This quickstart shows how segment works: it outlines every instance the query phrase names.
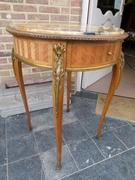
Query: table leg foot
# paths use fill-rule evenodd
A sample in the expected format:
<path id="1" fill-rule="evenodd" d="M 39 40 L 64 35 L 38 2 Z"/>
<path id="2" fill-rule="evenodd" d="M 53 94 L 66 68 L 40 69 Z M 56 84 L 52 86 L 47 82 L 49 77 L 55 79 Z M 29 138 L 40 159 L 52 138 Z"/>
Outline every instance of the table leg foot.
<path id="1" fill-rule="evenodd" d="M 32 130 L 32 127 L 28 127 L 27 130 L 28 132 Z"/>
<path id="2" fill-rule="evenodd" d="M 62 167 L 61 163 L 57 163 L 56 168 L 56 172 L 60 172 Z"/>
<path id="3" fill-rule="evenodd" d="M 70 112 L 70 109 L 67 109 L 66 112 Z"/>
<path id="4" fill-rule="evenodd" d="M 98 135 L 95 137 L 99 140 L 101 140 L 103 138 L 99 135 Z"/>

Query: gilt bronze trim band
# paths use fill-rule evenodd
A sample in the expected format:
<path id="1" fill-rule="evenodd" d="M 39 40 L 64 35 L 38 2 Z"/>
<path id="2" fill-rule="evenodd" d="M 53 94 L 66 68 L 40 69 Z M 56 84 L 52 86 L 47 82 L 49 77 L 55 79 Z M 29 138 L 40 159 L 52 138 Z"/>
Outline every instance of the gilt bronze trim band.
<path id="1" fill-rule="evenodd" d="M 51 66 L 43 65 L 42 65 L 35 63 L 27 62 L 29 61 L 25 58 L 20 56 L 14 52 L 14 57 L 18 60 L 22 62 L 31 66 L 33 66 L 41 68 L 52 69 L 52 67 Z"/>
<path id="2" fill-rule="evenodd" d="M 66 68 L 66 71 L 76 72 L 83 71 L 87 71 L 100 69 L 108 67 L 115 65 L 118 61 L 119 60 L 116 60 L 111 63 L 97 66 L 89 67 L 83 68 L 81 67 L 77 68 L 73 67 L 69 68 Z"/>

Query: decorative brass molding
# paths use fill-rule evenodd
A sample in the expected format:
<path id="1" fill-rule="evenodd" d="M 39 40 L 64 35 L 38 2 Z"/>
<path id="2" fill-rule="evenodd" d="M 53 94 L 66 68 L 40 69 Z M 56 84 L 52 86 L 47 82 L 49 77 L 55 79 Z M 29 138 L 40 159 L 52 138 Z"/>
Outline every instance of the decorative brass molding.
<path id="1" fill-rule="evenodd" d="M 124 54 L 121 50 L 121 55 L 120 59 L 121 63 L 121 67 L 122 71 L 123 71 L 125 63 Z"/>
<path id="2" fill-rule="evenodd" d="M 100 69 L 107 67 L 112 66 L 118 62 L 118 59 L 114 60 L 116 61 L 111 62 L 108 64 L 109 63 L 102 65 L 96 66 L 84 67 L 86 68 L 79 67 L 75 68 L 77 67 L 69 67 L 67 68 L 66 66 L 66 71 L 78 72 L 79 71 L 86 71 Z M 14 53 L 14 57 L 18 60 L 22 62 L 31 66 L 34 66 L 39 68 L 43 68 L 51 70 L 52 68 L 52 66 L 38 64 L 34 62 L 27 62 L 27 59 L 19 55 L 14 52 L 12 53 Z"/>
<path id="3" fill-rule="evenodd" d="M 14 57 L 18 60 L 22 62 L 31 66 L 40 67 L 38 68 L 52 69 L 52 66 L 50 66 L 38 64 L 34 62 L 35 63 L 31 62 L 27 62 L 27 59 L 19 55 L 14 52 Z"/>
<path id="4" fill-rule="evenodd" d="M 64 68 L 64 54 L 65 50 L 64 45 L 60 44 L 60 43 L 56 44 L 55 44 L 53 49 L 55 53 L 54 66 L 54 73 L 53 73 L 55 81 L 54 90 L 55 94 L 55 98 L 56 114 L 56 118 L 58 118 L 58 113 L 59 97 L 61 86 L 61 81 L 65 73 Z"/>
<path id="5" fill-rule="evenodd" d="M 66 68 L 66 71 L 76 72 L 80 71 L 84 71 L 95 70 L 104 68 L 115 65 L 118 61 L 118 59 L 115 60 L 115 61 L 108 63 L 110 64 L 106 64 L 95 66 L 93 66 L 89 67 L 91 66 L 83 68 L 81 67 L 79 67 L 75 68 L 77 67 L 72 67 Z"/>
<path id="6" fill-rule="evenodd" d="M 81 41 L 83 40 L 88 41 L 92 40 L 90 41 L 99 41 L 99 40 L 103 41 L 107 40 L 109 41 L 113 41 L 121 39 L 124 39 L 129 36 L 128 35 L 127 33 L 116 35 L 115 34 L 111 35 L 74 35 L 58 34 L 47 34 L 38 32 L 34 32 L 20 31 L 15 29 L 11 27 L 8 27 L 7 26 L 6 31 L 15 36 L 27 37 L 42 39 L 47 39 L 52 40 L 50 39 L 57 40 L 74 40 Z"/>
<path id="7" fill-rule="evenodd" d="M 124 68 L 125 63 L 124 54 L 121 50 L 121 54 L 120 59 L 121 64 L 120 69 L 121 67 L 121 73 L 120 78 L 121 78 Z"/>
<path id="8" fill-rule="evenodd" d="M 120 73 L 119 80 L 117 86 L 117 88 L 121 79 L 124 68 L 125 63 L 124 54 L 121 50 L 120 61 Z"/>

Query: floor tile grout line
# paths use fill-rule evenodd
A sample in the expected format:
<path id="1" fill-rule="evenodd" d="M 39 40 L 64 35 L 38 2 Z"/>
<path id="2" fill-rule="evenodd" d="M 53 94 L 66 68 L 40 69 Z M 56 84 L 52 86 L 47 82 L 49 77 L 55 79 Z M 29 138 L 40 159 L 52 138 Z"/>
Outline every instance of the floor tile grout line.
<path id="1" fill-rule="evenodd" d="M 37 142 L 35 135 L 36 134 L 32 131 L 35 141 L 38 151 L 38 155 L 41 163 L 42 169 L 42 170 L 44 174 L 45 179 L 47 180 L 46 174 L 44 170 L 43 165 L 41 158 L 40 153 Z"/>
<path id="2" fill-rule="evenodd" d="M 55 147 L 51 149 L 44 152 L 40 152 L 36 154 L 29 156 L 25 157 L 21 159 L 16 160 L 8 163 L 9 164 L 11 164 L 24 160 L 37 156 L 39 156 L 44 153 L 52 150 L 55 150 Z M 64 144 L 63 146 L 65 146 Z"/>
<path id="3" fill-rule="evenodd" d="M 116 132 L 112 132 L 115 136 L 115 137 L 119 139 L 119 140 L 127 149 L 128 151 L 129 149 L 125 144 L 115 133 Z"/>
<path id="4" fill-rule="evenodd" d="M 81 139 L 72 141 L 73 142 L 67 142 L 66 146 L 67 145 L 69 145 L 74 143 L 80 141 L 88 139 L 92 139 L 88 136 L 86 137 L 86 136 Z"/>
<path id="5" fill-rule="evenodd" d="M 110 158 L 102 159 L 104 160 L 98 161 L 98 162 L 84 168 L 83 168 L 76 172 L 70 174 L 59 179 L 60 180 L 64 179 L 62 178 L 70 177 L 70 176 L 80 172 L 84 170 L 88 169 L 94 166 L 106 161 L 116 157 L 122 154 L 124 154 L 124 153 L 129 151 L 130 150 L 135 149 L 135 146 L 131 148 L 121 152 L 117 154 L 116 154 Z"/>
<path id="6" fill-rule="evenodd" d="M 125 126 L 129 126 L 128 122 L 127 124 L 122 125 L 113 129 L 106 131 L 107 132 L 116 130 Z M 133 128 L 134 128 L 134 127 L 133 126 Z M 105 132 L 104 131 L 104 133 L 105 133 Z M 102 134 L 103 134 L 103 133 L 102 132 Z"/>
<path id="7" fill-rule="evenodd" d="M 88 106 L 90 105 L 88 105 L 84 103 L 83 103 L 89 110 L 90 108 L 90 112 L 93 114 L 96 112 L 92 112 L 93 110 Z M 83 116 L 81 120 L 88 119 L 90 117 L 88 116 L 89 117 L 84 117 L 83 119 Z M 78 109 L 78 107 L 73 108 L 76 109 Z M 80 120 L 76 117 L 78 120 L 78 121 Z M 81 107 L 80 105 L 79 107 Z"/>
<path id="8" fill-rule="evenodd" d="M 121 128 L 125 126 L 127 126 L 127 124 L 123 124 L 125 125 L 122 125 L 118 127 L 112 129 L 101 133 L 101 137 L 103 133 L 104 134 L 115 130 Z M 93 137 L 94 137 L 94 136 L 93 135 Z"/>
<path id="9" fill-rule="evenodd" d="M 105 159 L 106 159 L 106 158 L 102 152 L 93 140 L 87 131 L 78 119 L 77 120 L 82 127 L 85 131 L 87 133 L 88 137 L 85 137 L 80 140 L 77 140 L 80 141 L 83 139 L 85 139 L 90 138 L 97 148 L 101 154 L 101 156 L 102 154 Z M 76 165 L 77 165 L 78 170 L 80 170 L 77 164 L 76 163 L 76 162 L 70 151 L 70 148 L 69 150 L 68 144 L 72 144 L 71 143 L 67 143 L 66 141 L 66 144 L 71 155 L 74 160 Z M 74 140 L 74 142 L 75 142 L 75 141 Z"/>
<path id="10" fill-rule="evenodd" d="M 89 108 L 91 113 L 95 114 L 95 110 L 93 113 L 93 109 L 91 109 L 89 104 L 88 103 L 84 101 L 84 104 Z M 96 102 L 97 104 L 97 100 L 96 98 Z M 95 108 L 96 108 L 96 107 L 95 106 Z"/>
<path id="11" fill-rule="evenodd" d="M 79 172 L 79 168 L 71 152 L 68 146 L 68 144 L 66 145 L 70 154 L 73 159 L 78 170 Z"/>
<path id="12" fill-rule="evenodd" d="M 105 159 L 107 158 L 104 156 L 104 155 L 95 142 L 92 138 L 96 136 L 90 136 L 86 129 L 84 127 L 80 121 L 81 126 L 83 127 L 87 134 L 91 139 L 98 149 Z M 113 130 L 120 128 L 124 126 L 127 126 L 129 124 L 125 124 L 123 125 L 118 127 L 111 130 L 105 132 L 101 134 L 101 135 L 108 132 L 112 132 L 113 134 Z M 124 146 L 128 149 L 129 149 L 120 139 L 116 136 Z M 114 135 L 115 135 L 115 134 L 114 133 Z"/>
<path id="13" fill-rule="evenodd" d="M 124 124 L 118 127 L 113 128 L 104 132 L 102 132 L 102 134 L 115 130 L 124 126 L 127 126 L 128 125 L 127 121 L 126 124 Z M 83 126 L 80 121 L 81 120 L 78 120 L 82 126 Z M 85 120 L 89 119 L 90 118 L 85 118 Z M 94 137 L 95 135 L 91 136 L 89 137 Z M 107 124 L 105 122 L 102 124 Z M 84 129 L 87 131 L 85 128 Z M 98 129 L 98 126 L 97 127 Z"/>
<path id="14" fill-rule="evenodd" d="M 90 139 L 93 142 L 92 138 L 88 135 L 88 137 L 85 137 L 79 140 L 77 140 L 77 141 L 82 141 L 82 140 Z M 75 143 L 76 141 L 74 141 L 70 143 L 67 143 L 67 146 L 69 146 L 71 144 Z M 101 152 L 102 155 L 102 153 L 96 144 L 95 144 L 95 141 L 94 144 L 96 145 L 97 149 Z M 80 170 L 80 168 L 77 169 Z M 105 156 L 103 155 L 103 157 Z M 69 148 L 69 147 L 68 147 Z M 70 149 L 69 149 L 70 150 Z M 72 154 L 72 153 L 71 153 Z M 105 157 L 106 158 L 106 157 Z M 77 166 L 78 167 L 78 166 Z"/>
<path id="15" fill-rule="evenodd" d="M 111 158 L 107 158 L 100 161 L 98 161 L 98 162 L 84 168 L 80 169 L 76 172 L 70 174 L 62 178 L 68 177 L 79 172 L 83 171 L 84 170 L 92 167 L 105 161 L 109 159 L 113 158 L 112 156 Z M 61 180 L 61 179 L 60 178 L 60 180 Z"/>
<path id="16" fill-rule="evenodd" d="M 135 129 L 134 125 L 133 127 L 131 123 L 133 122 L 129 123 L 131 122 L 128 122 L 128 125 L 133 128 Z"/>
<path id="17" fill-rule="evenodd" d="M 135 146 L 131 147 L 133 148 L 129 148 L 119 153 L 114 155 L 110 158 L 106 158 L 108 159 L 111 159 L 112 158 L 120 155 L 133 149 L 135 149 Z"/>
<path id="18" fill-rule="evenodd" d="M 71 144 L 76 142 L 77 140 L 73 140 L 70 142 L 66 141 L 63 135 L 62 136 L 62 137 L 65 143 L 65 145 Z M 73 123 L 75 123 L 73 122 L 69 122 L 71 123 L 65 124 L 63 125 L 67 125 Z M 75 122 L 78 122 L 79 122 L 77 118 L 77 120 Z M 84 138 L 86 138 L 85 136 Z M 80 140 L 78 140 L 78 141 L 79 141 Z M 63 146 L 64 146 L 64 145 L 63 144 Z"/>
<path id="19" fill-rule="evenodd" d="M 39 154 L 39 158 L 41 162 L 42 170 L 44 174 L 45 179 L 48 180 L 48 179 L 45 172 L 43 166 L 44 168 L 41 157 Z"/>
<path id="20" fill-rule="evenodd" d="M 120 128 L 120 127 L 126 126 L 128 124 L 128 122 L 126 122 L 127 124 L 121 125 L 121 126 L 112 129 L 104 132 L 102 134 L 106 133 L 106 132 L 110 132 L 110 131 Z M 86 105 L 87 107 L 90 108 L 91 111 L 91 109 L 86 102 Z M 107 124 L 105 122 L 102 123 Z M 88 119 L 88 118 L 85 118 L 85 119 Z M 91 137 L 94 137 L 94 136 L 91 136 Z M 99 120 L 100 121 L 100 119 Z M 81 122 L 79 121 L 81 123 Z M 93 113 L 93 112 L 92 112 Z M 95 113 L 95 112 L 94 112 Z M 96 115 L 96 114 L 95 114 Z M 113 117 L 112 117 L 113 118 Z M 122 120 L 123 121 L 123 120 Z M 83 126 L 83 125 L 82 125 Z M 85 128 L 84 128 L 85 129 Z M 87 131 L 87 130 L 86 131 Z"/>
<path id="21" fill-rule="evenodd" d="M 91 136 L 91 138 L 94 143 L 102 154 L 106 159 L 108 157 L 105 157 L 105 156 L 97 145 L 93 139 L 93 137 L 94 137 L 96 136 Z M 107 131 L 102 133 L 101 136 L 102 138 L 102 134 L 109 133 L 107 132 L 112 132 L 113 134 L 113 130 L 116 130 L 114 129 Z M 130 149 L 123 143 L 121 144 L 124 144 L 124 146 L 128 149 Z M 122 127 L 127 125 L 124 125 L 117 128 L 117 129 Z M 116 136 L 120 141 L 121 142 L 121 140 Z M 114 135 L 115 135 L 115 134 L 114 133 Z"/>
<path id="22" fill-rule="evenodd" d="M 63 135 L 62 134 L 62 138 L 66 146 L 67 143 Z"/>
<path id="23" fill-rule="evenodd" d="M 28 156 L 24 158 L 13 161 L 8 163 L 9 165 L 12 164 L 16 163 L 20 161 L 21 161 L 34 157 L 39 155 L 41 154 L 33 154 L 35 155 Z"/>
<path id="24" fill-rule="evenodd" d="M 90 136 L 90 135 L 84 127 L 80 121 L 79 121 L 81 125 L 86 132 L 87 134 L 95 145 L 98 149 L 104 158 L 106 159 L 106 157 L 104 155 L 95 142 L 92 138 L 96 136 Z M 108 130 L 110 131 L 103 132 L 106 133 L 111 131 L 113 130 Z M 120 125 L 120 127 L 121 127 L 121 126 Z M 103 134 L 103 133 L 102 132 L 102 134 Z"/>
<path id="25" fill-rule="evenodd" d="M 92 141 L 100 152 L 104 158 L 105 160 L 106 158 L 106 157 L 97 145 L 93 139 L 92 137 L 91 139 Z"/>
<path id="26" fill-rule="evenodd" d="M 6 166 L 8 164 L 6 163 L 2 165 L 0 165 L 0 168 Z"/>
<path id="27" fill-rule="evenodd" d="M 18 138 L 22 136 L 28 135 L 33 132 L 31 131 L 32 132 L 27 132 L 27 131 L 26 129 L 26 133 L 25 133 L 18 135 L 12 136 L 14 137 L 7 138 L 7 140 L 11 140 L 15 138 Z"/>
<path id="28" fill-rule="evenodd" d="M 37 146 L 38 154 L 40 153 L 36 139 L 34 132 L 31 133 L 33 134 L 36 146 Z"/>
<path id="29" fill-rule="evenodd" d="M 81 123 L 80 121 L 80 124 L 86 132 L 88 136 L 96 146 L 100 152 L 103 156 L 105 158 L 106 158 L 102 152 L 93 140 L 92 138 L 84 127 Z M 94 136 L 93 135 L 93 137 L 94 137 Z"/>

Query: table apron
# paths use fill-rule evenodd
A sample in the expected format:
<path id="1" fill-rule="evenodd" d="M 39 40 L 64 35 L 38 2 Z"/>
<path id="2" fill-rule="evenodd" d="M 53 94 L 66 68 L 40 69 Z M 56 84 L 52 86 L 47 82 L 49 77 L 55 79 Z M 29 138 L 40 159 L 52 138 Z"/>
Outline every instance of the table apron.
<path id="1" fill-rule="evenodd" d="M 54 44 L 60 43 L 61 44 L 66 44 L 65 60 L 64 60 L 66 64 L 66 70 L 69 71 L 82 71 L 93 70 L 107 67 L 116 64 L 120 56 L 122 40 L 112 41 L 92 41 L 86 42 L 82 41 L 82 42 L 71 41 L 45 40 L 29 38 L 14 36 L 14 56 L 20 61 L 33 66 L 51 69 L 53 66 L 53 52 Z"/>

